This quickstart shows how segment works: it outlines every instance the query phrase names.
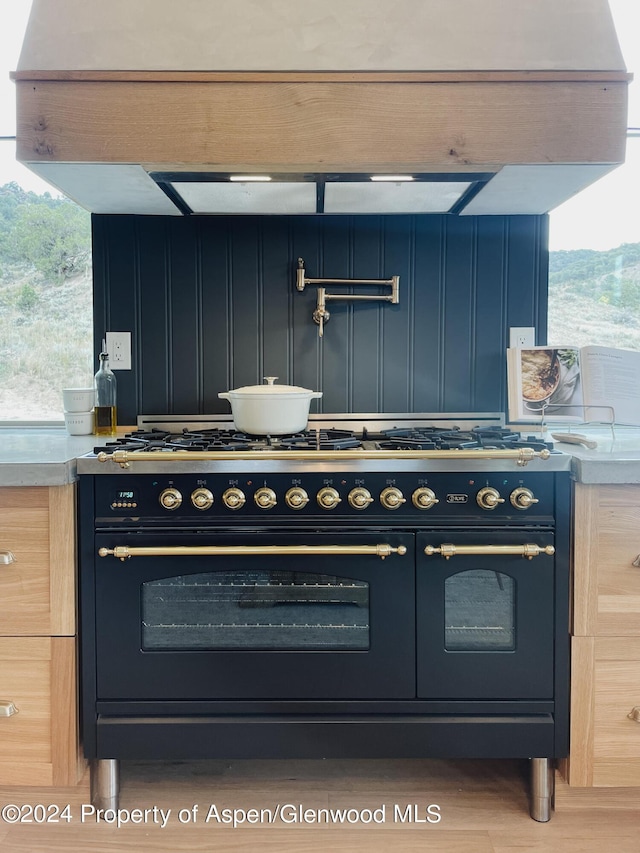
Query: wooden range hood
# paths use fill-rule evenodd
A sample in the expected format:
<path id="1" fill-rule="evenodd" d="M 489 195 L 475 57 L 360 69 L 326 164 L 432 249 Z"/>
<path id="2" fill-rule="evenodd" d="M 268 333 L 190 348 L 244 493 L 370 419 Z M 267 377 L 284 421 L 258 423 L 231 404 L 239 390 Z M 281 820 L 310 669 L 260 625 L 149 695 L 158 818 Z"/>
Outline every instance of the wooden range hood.
<path id="1" fill-rule="evenodd" d="M 324 0 L 322 15 L 314 19 L 307 4 L 291 0 L 243 0 L 215 5 L 208 0 L 111 0 L 99 5 L 82 0 L 35 0 L 17 72 L 17 157 L 21 162 L 94 213 L 181 214 L 188 211 L 166 186 L 181 179 L 223 185 L 231 174 L 271 176 L 274 183 L 317 183 L 313 209 L 325 213 L 325 188 L 344 181 L 371 193 L 371 173 L 411 175 L 423 182 L 469 185 L 448 212 L 467 214 L 545 213 L 624 161 L 628 80 L 605 0 L 460 0 L 454 5 L 445 0 Z M 320 34 L 310 47 L 310 33 Z"/>

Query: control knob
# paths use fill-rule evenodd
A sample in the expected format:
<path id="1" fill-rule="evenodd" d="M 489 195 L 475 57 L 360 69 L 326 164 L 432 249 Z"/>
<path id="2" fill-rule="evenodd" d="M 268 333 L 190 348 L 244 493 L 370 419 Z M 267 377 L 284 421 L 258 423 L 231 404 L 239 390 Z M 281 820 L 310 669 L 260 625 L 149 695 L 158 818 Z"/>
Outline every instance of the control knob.
<path id="1" fill-rule="evenodd" d="M 366 488 L 358 487 L 351 490 L 348 495 L 348 501 L 351 507 L 357 510 L 363 510 L 367 508 L 370 503 L 374 500 L 369 491 Z"/>
<path id="2" fill-rule="evenodd" d="M 317 494 L 317 501 L 320 507 L 327 510 L 332 510 L 342 501 L 337 490 L 331 487 L 323 487 Z"/>
<path id="3" fill-rule="evenodd" d="M 533 493 L 530 489 L 523 487 L 518 487 L 510 495 L 510 502 L 517 510 L 526 510 L 532 505 L 538 503 L 538 499 L 534 497 Z"/>
<path id="4" fill-rule="evenodd" d="M 182 504 L 182 495 L 176 488 L 170 487 L 162 491 L 159 497 L 160 506 L 167 510 L 175 510 Z"/>
<path id="5" fill-rule="evenodd" d="M 199 510 L 207 510 L 213 505 L 214 499 L 213 495 L 210 490 L 201 487 L 194 490 L 191 495 L 191 501 L 194 507 Z"/>
<path id="6" fill-rule="evenodd" d="M 254 495 L 254 501 L 259 508 L 267 510 L 273 508 L 277 503 L 276 495 L 274 491 L 267 487 L 262 487 L 257 489 Z"/>
<path id="7" fill-rule="evenodd" d="M 291 509 L 296 510 L 302 509 L 310 501 L 307 493 L 302 487 L 292 487 L 285 493 L 285 502 Z"/>
<path id="8" fill-rule="evenodd" d="M 222 496 L 222 502 L 229 510 L 236 510 L 241 508 L 245 504 L 246 500 L 245 494 L 240 489 L 235 487 L 231 487 L 224 492 Z"/>
<path id="9" fill-rule="evenodd" d="M 420 510 L 427 510 L 439 502 L 435 494 L 432 489 L 426 487 L 422 487 L 415 490 L 412 495 L 412 502 L 415 507 Z"/>
<path id="10" fill-rule="evenodd" d="M 482 509 L 489 510 L 496 509 L 497 505 L 505 502 L 503 498 L 501 498 L 499 493 L 494 487 L 485 487 L 480 490 L 477 495 L 477 503 Z"/>
<path id="11" fill-rule="evenodd" d="M 399 488 L 393 487 L 387 487 L 380 493 L 380 502 L 385 509 L 390 510 L 397 510 L 406 500 Z"/>

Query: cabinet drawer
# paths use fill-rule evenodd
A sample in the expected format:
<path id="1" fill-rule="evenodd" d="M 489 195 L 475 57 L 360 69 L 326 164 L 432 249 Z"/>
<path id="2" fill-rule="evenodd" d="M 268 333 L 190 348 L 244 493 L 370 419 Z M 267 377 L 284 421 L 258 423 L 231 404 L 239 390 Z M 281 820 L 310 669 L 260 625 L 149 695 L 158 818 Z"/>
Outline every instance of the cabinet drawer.
<path id="1" fill-rule="evenodd" d="M 75 552 L 74 493 L 73 486 L 58 487 L 0 488 L 0 636 L 49 635 L 73 635 L 75 631 Z"/>
<path id="2" fill-rule="evenodd" d="M 574 634 L 581 636 L 614 636 L 627 635 L 640 636 L 640 567 L 633 564 L 640 554 L 640 488 L 632 486 L 609 487 L 585 486 L 576 487 L 576 519 L 574 561 L 575 587 Z"/>
<path id="3" fill-rule="evenodd" d="M 627 637 L 596 638 L 576 638 L 572 642 L 571 741 L 571 756 L 569 770 L 569 781 L 572 786 L 602 786 L 613 787 L 640 786 L 640 723 L 628 717 L 634 707 L 640 708 L 640 651 Z"/>
<path id="4" fill-rule="evenodd" d="M 52 638 L 39 637 L 21 638 L 4 638 L 0 639 L 0 699 L 5 707 L 11 702 L 18 712 L 8 716 L 0 716 L 0 785 L 62 785 L 76 784 L 79 766 L 76 752 L 77 736 L 75 649 L 75 639 L 70 637 Z"/>

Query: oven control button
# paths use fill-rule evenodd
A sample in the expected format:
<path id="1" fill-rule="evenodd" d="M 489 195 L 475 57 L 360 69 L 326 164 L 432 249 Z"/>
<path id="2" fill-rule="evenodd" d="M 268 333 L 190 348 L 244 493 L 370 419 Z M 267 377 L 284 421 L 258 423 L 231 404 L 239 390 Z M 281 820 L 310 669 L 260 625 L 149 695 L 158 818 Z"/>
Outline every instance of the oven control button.
<path id="1" fill-rule="evenodd" d="M 435 494 L 432 489 L 426 487 L 422 487 L 415 490 L 412 495 L 412 502 L 415 507 L 420 510 L 427 510 L 439 502 Z"/>
<path id="2" fill-rule="evenodd" d="M 222 502 L 229 510 L 236 510 L 241 508 L 245 504 L 246 500 L 245 494 L 238 488 L 233 487 L 226 490 L 225 491 L 222 496 Z"/>
<path id="3" fill-rule="evenodd" d="M 532 492 L 528 488 L 520 487 L 511 492 L 510 499 L 511 504 L 517 509 L 522 510 L 526 510 L 532 505 L 538 503 L 538 499 L 535 498 Z"/>
<path id="4" fill-rule="evenodd" d="M 331 487 L 323 487 L 317 494 L 317 501 L 320 507 L 327 510 L 334 509 L 341 500 L 338 491 Z"/>
<path id="5" fill-rule="evenodd" d="M 395 487 L 387 487 L 380 493 L 380 502 L 385 509 L 390 510 L 398 509 L 406 500 L 400 490 Z"/>
<path id="6" fill-rule="evenodd" d="M 194 507 L 199 510 L 207 510 L 213 505 L 214 499 L 213 495 L 210 490 L 200 487 L 193 491 L 191 495 L 191 501 Z"/>
<path id="7" fill-rule="evenodd" d="M 505 502 L 503 498 L 501 498 L 499 493 L 494 487 L 485 487 L 478 492 L 476 500 L 478 504 L 482 509 L 491 510 L 495 509 L 497 505 Z"/>
<path id="8" fill-rule="evenodd" d="M 168 510 L 175 510 L 180 507 L 182 500 L 182 494 L 176 489 L 171 487 L 162 491 L 159 497 L 159 501 L 162 507 Z"/>
<path id="9" fill-rule="evenodd" d="M 259 508 L 267 510 L 273 508 L 277 503 L 276 494 L 272 489 L 265 487 L 257 489 L 254 495 L 254 501 Z"/>
<path id="10" fill-rule="evenodd" d="M 369 491 L 366 488 L 358 487 L 351 490 L 348 495 L 348 501 L 352 508 L 359 510 L 363 510 L 367 508 L 370 503 L 374 500 Z"/>
<path id="11" fill-rule="evenodd" d="M 310 501 L 307 492 L 300 487 L 292 487 L 285 493 L 285 501 L 288 507 L 294 510 L 302 509 Z"/>

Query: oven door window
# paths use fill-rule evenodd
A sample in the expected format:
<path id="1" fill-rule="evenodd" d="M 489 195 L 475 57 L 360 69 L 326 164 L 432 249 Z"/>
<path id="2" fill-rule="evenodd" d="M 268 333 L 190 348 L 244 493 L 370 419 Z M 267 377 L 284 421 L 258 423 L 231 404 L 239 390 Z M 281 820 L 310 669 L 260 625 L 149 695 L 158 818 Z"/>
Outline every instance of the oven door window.
<path id="1" fill-rule="evenodd" d="M 515 619 L 515 583 L 513 577 L 498 571 L 477 569 L 460 572 L 446 578 L 444 586 L 444 606 L 445 612 L 444 645 L 447 652 L 466 651 L 513 651 L 515 647 L 516 628 Z"/>
<path id="2" fill-rule="evenodd" d="M 369 584 L 364 581 L 330 575 L 282 570 L 259 571 L 221 571 L 172 577 L 143 583 L 141 591 L 142 613 L 142 649 L 147 650 L 226 650 L 240 649 L 297 650 L 368 650 L 370 642 Z"/>

